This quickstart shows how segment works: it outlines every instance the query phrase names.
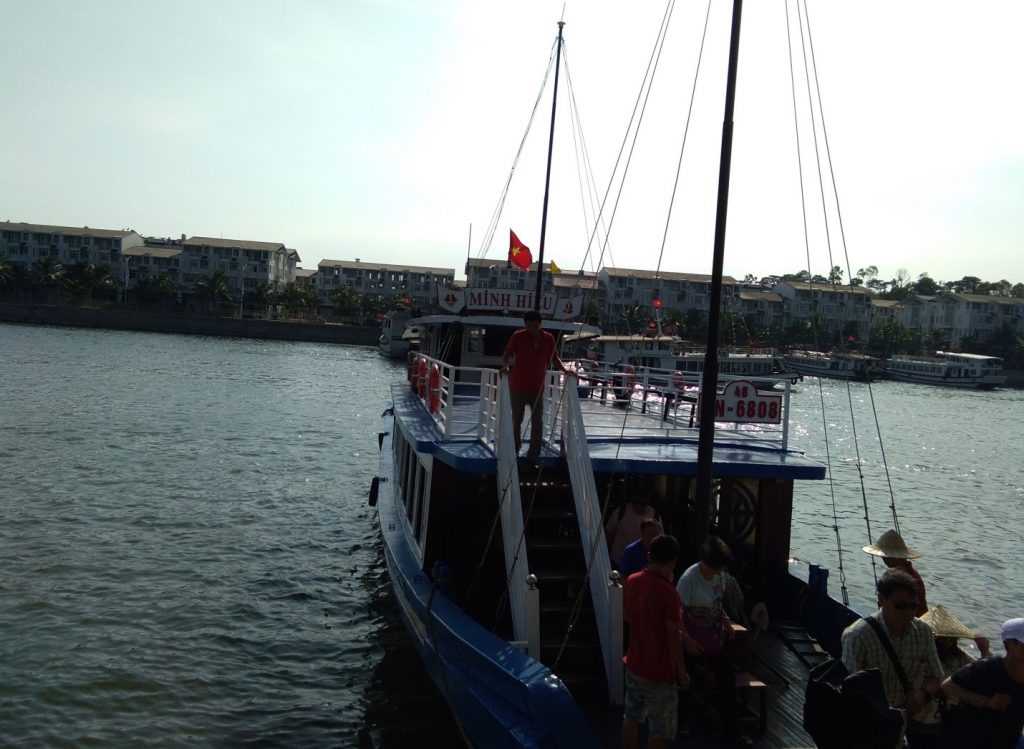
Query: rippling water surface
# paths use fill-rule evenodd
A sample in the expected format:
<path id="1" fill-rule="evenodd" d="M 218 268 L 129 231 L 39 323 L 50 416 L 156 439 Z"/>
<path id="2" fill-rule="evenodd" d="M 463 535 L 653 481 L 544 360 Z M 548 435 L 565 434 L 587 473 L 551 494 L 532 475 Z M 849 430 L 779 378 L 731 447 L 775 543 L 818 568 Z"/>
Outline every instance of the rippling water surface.
<path id="1" fill-rule="evenodd" d="M 406 640 L 388 591 L 366 493 L 377 464 L 376 430 L 394 368 L 368 348 L 0 325 L 0 386 L 3 391 L 0 442 L 0 744 L 72 746 L 184 745 L 401 746 L 417 743 L 425 732 L 439 746 L 457 744 L 457 736 Z M 417 713 L 397 712 L 417 700 L 425 703 Z"/>
<path id="2" fill-rule="evenodd" d="M 410 647 L 389 594 L 366 492 L 377 465 L 376 434 L 390 381 L 402 373 L 370 348 L 0 325 L 0 744 L 64 746 L 458 746 L 458 735 Z M 823 456 L 821 399 L 826 405 L 838 521 L 853 604 L 870 605 L 871 566 L 858 546 L 868 543 L 847 400 L 853 399 L 873 536 L 891 526 L 888 489 L 870 409 L 875 398 L 903 535 L 926 555 L 918 565 L 928 584 L 930 603 L 944 602 L 969 624 L 990 635 L 1001 620 L 1019 614 L 1023 567 L 1020 558 L 1024 479 L 1018 433 L 1024 410 L 1022 391 L 955 392 L 905 384 L 847 385 L 807 379 L 794 396 L 794 443 Z M 832 591 L 839 595 L 831 496 L 825 481 L 800 487 L 794 513 L 794 555 L 833 568 Z"/>

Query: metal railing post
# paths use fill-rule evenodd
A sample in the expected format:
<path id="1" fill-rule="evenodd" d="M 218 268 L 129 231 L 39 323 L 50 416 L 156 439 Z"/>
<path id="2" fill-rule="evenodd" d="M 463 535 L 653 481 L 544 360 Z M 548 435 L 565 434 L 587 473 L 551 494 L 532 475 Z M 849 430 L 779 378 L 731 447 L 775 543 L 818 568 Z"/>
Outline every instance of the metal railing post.
<path id="1" fill-rule="evenodd" d="M 623 590 L 621 576 L 618 571 L 613 570 L 609 575 L 608 592 L 608 609 L 610 644 L 607 653 L 606 671 L 608 678 L 609 695 L 610 703 L 614 705 L 622 705 L 624 701 L 623 642 L 624 638 L 623 627 Z"/>

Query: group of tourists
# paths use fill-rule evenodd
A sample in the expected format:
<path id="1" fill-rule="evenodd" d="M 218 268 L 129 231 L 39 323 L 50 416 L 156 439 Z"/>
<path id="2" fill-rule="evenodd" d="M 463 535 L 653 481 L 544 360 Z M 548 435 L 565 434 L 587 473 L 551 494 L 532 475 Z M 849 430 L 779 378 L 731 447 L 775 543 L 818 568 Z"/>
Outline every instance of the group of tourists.
<path id="1" fill-rule="evenodd" d="M 888 568 L 876 583 L 879 611 L 852 623 L 842 635 L 842 661 L 850 673 L 878 668 L 889 706 L 904 710 L 906 720 L 905 739 L 911 749 L 982 747 L 994 749 L 1016 749 L 1024 726 L 1024 617 L 1007 620 L 1000 629 L 1005 655 L 991 655 L 989 640 L 974 634 L 941 604 L 929 609 L 925 603 L 925 585 L 911 562 L 922 554 L 908 548 L 896 530 L 888 531 L 863 551 L 882 558 Z M 958 645 L 963 639 L 976 642 L 981 657 L 976 660 Z"/>
<path id="2" fill-rule="evenodd" d="M 625 657 L 625 703 L 623 725 L 623 745 L 630 748 L 637 745 L 641 723 L 647 725 L 647 746 L 657 749 L 676 737 L 678 726 L 679 694 L 690 689 L 692 676 L 699 662 L 702 671 L 713 678 L 725 737 L 740 746 L 745 740 L 739 732 L 736 717 L 735 672 L 732 659 L 733 628 L 724 606 L 727 568 L 733 559 L 731 549 L 719 538 L 710 535 L 703 544 L 700 561 L 692 565 L 675 581 L 675 570 L 680 547 L 674 536 L 661 534 L 660 524 L 652 518 L 643 518 L 643 536 L 623 549 L 619 566 L 630 558 L 629 549 L 644 548 L 647 558 L 645 566 L 629 575 L 625 581 L 623 608 L 629 635 Z"/>

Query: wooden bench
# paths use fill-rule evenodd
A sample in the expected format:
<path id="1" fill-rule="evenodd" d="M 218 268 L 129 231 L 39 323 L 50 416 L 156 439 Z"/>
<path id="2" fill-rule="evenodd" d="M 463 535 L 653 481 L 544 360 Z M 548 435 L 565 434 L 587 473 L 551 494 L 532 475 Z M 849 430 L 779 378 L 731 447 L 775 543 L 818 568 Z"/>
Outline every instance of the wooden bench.
<path id="1" fill-rule="evenodd" d="M 739 718 L 740 722 L 755 724 L 758 735 L 765 734 L 767 727 L 767 684 L 746 672 L 737 672 L 736 677 L 736 694 L 740 714 Z M 756 709 L 751 705 L 756 702 Z"/>

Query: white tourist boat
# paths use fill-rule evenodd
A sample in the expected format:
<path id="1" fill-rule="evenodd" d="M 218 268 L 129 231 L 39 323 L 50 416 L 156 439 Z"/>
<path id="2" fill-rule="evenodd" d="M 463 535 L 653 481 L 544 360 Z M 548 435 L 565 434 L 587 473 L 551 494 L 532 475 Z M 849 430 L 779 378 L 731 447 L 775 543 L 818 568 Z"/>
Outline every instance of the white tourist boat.
<path id="1" fill-rule="evenodd" d="M 403 310 L 392 310 L 384 314 L 381 323 L 381 331 L 378 341 L 378 348 L 383 355 L 393 359 L 405 359 L 410 349 L 410 337 L 406 335 L 406 326 L 412 315 L 411 311 L 402 309 Z"/>
<path id="2" fill-rule="evenodd" d="M 1003 360 L 998 357 L 973 354 L 936 351 L 933 356 L 893 355 L 886 361 L 885 374 L 889 379 L 962 388 L 993 388 L 1003 385 L 1007 378 L 1003 371 Z"/>
<path id="3" fill-rule="evenodd" d="M 809 350 L 794 350 L 785 354 L 783 358 L 786 369 L 793 370 L 803 376 L 811 376 L 868 381 L 876 378 L 880 363 L 877 359 L 868 355 L 855 352 L 843 351 L 826 352 Z"/>
<path id="4" fill-rule="evenodd" d="M 584 358 L 614 367 L 630 366 L 637 370 L 647 369 L 679 374 L 679 378 L 698 381 L 704 368 L 706 349 L 673 336 L 621 335 L 601 335 L 589 338 L 569 336 L 568 342 L 577 341 L 576 352 L 582 347 Z M 761 347 L 723 347 L 718 350 L 718 369 L 720 380 L 742 378 L 753 382 L 760 388 L 771 387 L 783 380 L 795 382 L 800 375 L 789 368 L 785 368 L 774 349 Z"/>

